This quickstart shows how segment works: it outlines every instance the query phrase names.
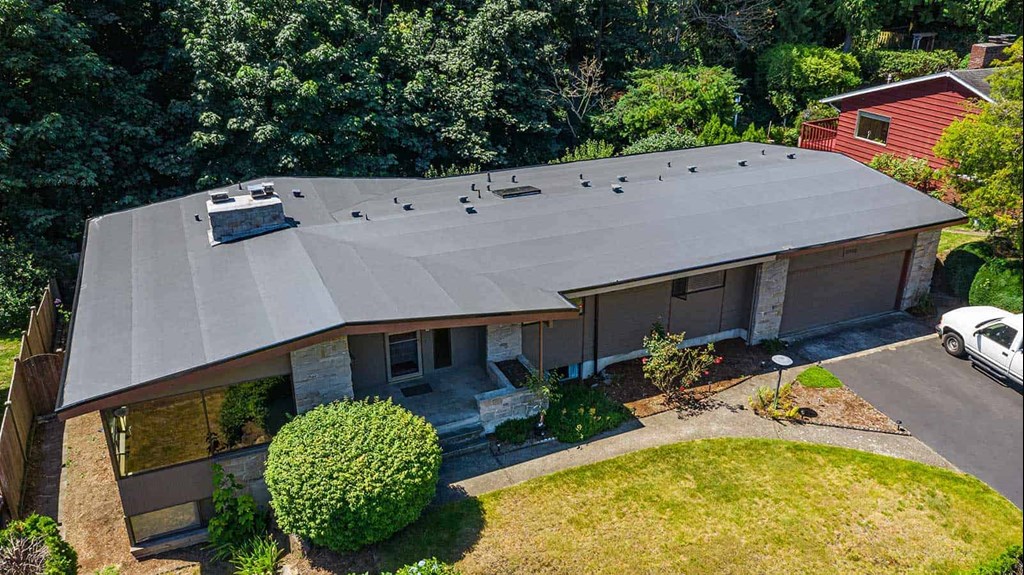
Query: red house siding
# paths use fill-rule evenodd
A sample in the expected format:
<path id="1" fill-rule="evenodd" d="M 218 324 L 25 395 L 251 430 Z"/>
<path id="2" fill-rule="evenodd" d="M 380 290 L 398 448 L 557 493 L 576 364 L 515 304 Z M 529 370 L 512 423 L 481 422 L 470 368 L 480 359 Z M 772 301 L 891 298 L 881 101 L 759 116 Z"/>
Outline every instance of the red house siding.
<path id="1" fill-rule="evenodd" d="M 912 156 L 927 159 L 934 168 L 943 167 L 947 163 L 935 157 L 932 150 L 945 128 L 955 120 L 964 116 L 971 108 L 971 100 L 978 97 L 956 82 L 947 78 L 939 79 L 847 98 L 840 103 L 841 109 L 833 150 L 865 163 L 878 154 L 889 153 L 903 157 Z M 855 137 L 858 111 L 864 111 L 891 118 L 886 145 Z"/>

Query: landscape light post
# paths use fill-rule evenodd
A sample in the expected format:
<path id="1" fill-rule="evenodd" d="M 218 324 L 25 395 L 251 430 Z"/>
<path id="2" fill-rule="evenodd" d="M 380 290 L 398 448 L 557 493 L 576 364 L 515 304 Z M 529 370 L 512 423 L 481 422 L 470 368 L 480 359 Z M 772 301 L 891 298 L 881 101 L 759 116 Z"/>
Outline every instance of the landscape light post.
<path id="1" fill-rule="evenodd" d="M 771 360 L 778 368 L 778 376 L 774 399 L 773 410 L 778 410 L 778 401 L 783 370 L 793 364 L 793 360 L 787 356 L 779 354 L 772 356 Z"/>

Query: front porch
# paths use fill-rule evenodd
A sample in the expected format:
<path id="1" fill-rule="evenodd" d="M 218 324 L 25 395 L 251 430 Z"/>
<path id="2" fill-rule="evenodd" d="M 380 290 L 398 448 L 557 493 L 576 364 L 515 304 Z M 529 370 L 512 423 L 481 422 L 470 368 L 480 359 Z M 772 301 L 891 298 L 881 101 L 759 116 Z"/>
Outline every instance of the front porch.
<path id="1" fill-rule="evenodd" d="M 484 367 L 477 365 L 436 370 L 425 374 L 419 378 L 399 383 L 379 383 L 364 385 L 354 382 L 355 399 L 390 397 L 395 403 L 424 418 L 440 430 L 479 424 L 480 418 L 477 395 L 502 389 L 500 385 L 490 379 Z"/>

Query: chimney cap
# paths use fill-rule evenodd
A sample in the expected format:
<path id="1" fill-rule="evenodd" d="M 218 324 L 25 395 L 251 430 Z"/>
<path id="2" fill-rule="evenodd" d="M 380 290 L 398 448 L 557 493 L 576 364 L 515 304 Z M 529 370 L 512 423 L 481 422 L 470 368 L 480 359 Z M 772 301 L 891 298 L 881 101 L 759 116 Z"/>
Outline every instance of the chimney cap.
<path id="1" fill-rule="evenodd" d="M 215 204 L 233 201 L 229 194 L 226 190 L 215 190 L 209 192 L 209 200 Z"/>

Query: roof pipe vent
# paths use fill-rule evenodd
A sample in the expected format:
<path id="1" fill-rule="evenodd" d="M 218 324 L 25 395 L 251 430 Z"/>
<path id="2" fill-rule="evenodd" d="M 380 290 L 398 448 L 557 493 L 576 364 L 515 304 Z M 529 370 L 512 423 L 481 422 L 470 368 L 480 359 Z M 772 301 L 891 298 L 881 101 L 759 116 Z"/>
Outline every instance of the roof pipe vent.
<path id="1" fill-rule="evenodd" d="M 486 190 L 489 191 L 491 191 L 491 188 L 490 184 L 487 184 L 486 186 Z"/>
<path id="2" fill-rule="evenodd" d="M 617 178 L 619 182 L 626 182 L 627 180 L 627 176 L 625 175 L 618 175 Z"/>
<path id="3" fill-rule="evenodd" d="M 363 213 L 359 210 L 355 210 L 351 212 L 351 216 L 354 218 L 361 218 L 363 217 Z"/>
<path id="4" fill-rule="evenodd" d="M 747 160 L 740 160 L 737 162 L 739 166 L 747 166 Z"/>
<path id="5" fill-rule="evenodd" d="M 487 182 L 491 182 L 492 181 L 491 177 L 491 173 L 489 172 L 488 171 L 486 175 L 487 179 Z"/>
<path id="6" fill-rule="evenodd" d="M 464 195 L 460 195 L 458 199 L 460 203 L 466 204 L 469 200 L 468 196 Z"/>
<path id="7" fill-rule="evenodd" d="M 199 214 L 197 213 L 198 214 L 194 214 L 195 221 L 197 222 L 201 222 L 202 220 Z"/>
<path id="8" fill-rule="evenodd" d="M 663 176 L 659 174 L 658 179 L 658 181 L 663 181 Z"/>
<path id="9" fill-rule="evenodd" d="M 584 179 L 584 174 L 582 173 L 579 174 L 579 179 L 582 180 Z"/>
<path id="10" fill-rule="evenodd" d="M 397 205 L 399 203 L 398 198 L 399 197 L 393 197 L 393 203 Z"/>
<path id="11" fill-rule="evenodd" d="M 796 154 L 794 153 L 790 153 L 786 154 L 787 159 L 791 159 L 791 160 L 796 158 Z"/>
<path id="12" fill-rule="evenodd" d="M 624 191 L 622 186 L 618 184 L 612 184 L 611 188 L 614 193 L 619 194 L 623 193 L 623 191 Z"/>
<path id="13" fill-rule="evenodd" d="M 582 187 L 589 187 L 592 185 L 591 184 L 590 180 L 583 180 L 580 182 Z"/>
<path id="14" fill-rule="evenodd" d="M 690 173 L 696 173 L 697 171 L 697 166 L 693 165 L 694 166 L 688 166 L 688 168 L 687 168 Z"/>
<path id="15" fill-rule="evenodd" d="M 412 211 L 413 209 L 413 204 L 411 203 L 405 203 L 402 205 L 402 209 L 406 211 Z"/>
<path id="16" fill-rule="evenodd" d="M 516 183 L 517 181 L 517 177 L 514 173 L 511 177 L 511 182 Z"/>
<path id="17" fill-rule="evenodd" d="M 762 156 L 766 155 L 766 150 L 764 149 L 761 150 L 761 154 Z"/>
<path id="18" fill-rule="evenodd" d="M 672 167 L 671 161 L 668 161 L 667 163 L 667 167 L 670 168 Z"/>
<path id="19" fill-rule="evenodd" d="M 476 208 L 475 207 L 471 205 L 467 205 L 465 208 L 465 212 L 468 214 L 476 214 L 477 212 Z"/>
<path id="20" fill-rule="evenodd" d="M 471 183 L 470 190 L 473 191 L 477 191 L 477 188 L 476 183 Z"/>

